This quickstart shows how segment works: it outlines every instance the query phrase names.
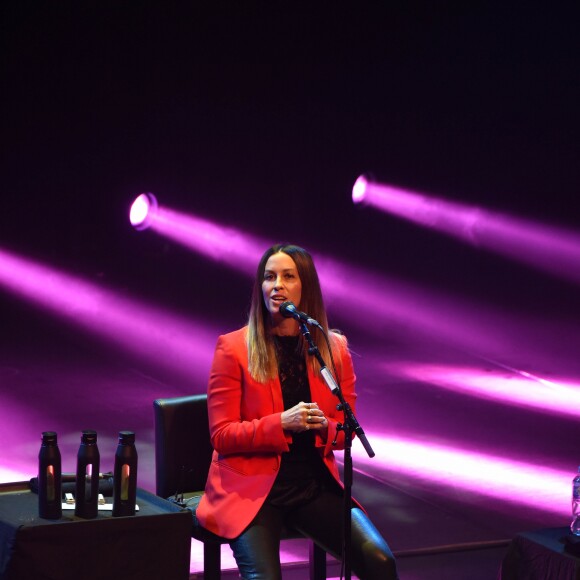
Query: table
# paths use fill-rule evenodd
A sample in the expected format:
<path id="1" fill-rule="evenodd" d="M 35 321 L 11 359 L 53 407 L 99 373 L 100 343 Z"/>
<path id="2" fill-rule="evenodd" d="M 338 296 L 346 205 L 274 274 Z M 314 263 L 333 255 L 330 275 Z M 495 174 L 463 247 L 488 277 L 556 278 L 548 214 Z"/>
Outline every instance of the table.
<path id="1" fill-rule="evenodd" d="M 566 548 L 568 541 L 571 537 L 569 528 L 548 528 L 519 534 L 512 540 L 501 566 L 500 580 L 580 580 L 580 557 L 569 552 Z M 580 551 L 580 544 L 576 544 L 575 549 Z M 574 554 L 580 554 L 576 550 Z"/>
<path id="2" fill-rule="evenodd" d="M 137 489 L 137 503 L 139 510 L 135 516 L 113 518 L 110 512 L 99 511 L 97 519 L 84 520 L 74 516 L 74 511 L 64 511 L 61 520 L 46 520 L 38 518 L 38 495 L 31 493 L 26 483 L 0 484 L 0 580 L 148 580 L 154 578 L 165 580 L 188 580 L 192 518 L 191 513 L 142 489 Z"/>

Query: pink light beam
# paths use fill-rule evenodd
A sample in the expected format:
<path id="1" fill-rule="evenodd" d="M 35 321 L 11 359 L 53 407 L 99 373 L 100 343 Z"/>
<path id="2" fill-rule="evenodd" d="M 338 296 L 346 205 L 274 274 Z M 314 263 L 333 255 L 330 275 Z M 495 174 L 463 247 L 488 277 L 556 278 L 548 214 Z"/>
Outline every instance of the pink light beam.
<path id="1" fill-rule="evenodd" d="M 361 203 L 457 238 L 476 247 L 494 252 L 575 283 L 580 283 L 580 235 L 576 232 L 479 208 L 432 197 L 425 194 L 390 185 L 372 182 L 360 175 L 353 187 L 352 198 L 354 203 Z"/>
<path id="2" fill-rule="evenodd" d="M 501 402 L 546 413 L 580 418 L 580 384 L 572 381 L 549 380 L 522 370 L 511 369 L 492 372 L 485 372 L 480 368 L 463 367 L 433 364 L 424 364 L 408 361 L 393 362 L 381 365 L 391 375 L 432 384 L 444 389 L 466 395 Z"/>
<path id="3" fill-rule="evenodd" d="M 455 296 L 447 296 L 353 266 L 313 252 L 331 315 L 332 310 L 369 331 L 384 334 L 384 325 L 399 324 L 472 352 L 490 357 L 501 356 L 512 349 L 513 344 L 519 344 L 522 351 L 539 350 L 538 361 L 545 350 L 544 345 L 535 344 L 537 329 L 527 327 L 522 331 L 522 321 L 515 321 L 512 314 L 496 312 L 486 307 Z M 159 205 L 151 221 L 150 229 L 198 253 L 236 269 L 247 275 L 253 275 L 263 251 L 273 243 L 231 227 L 227 227 L 206 219 L 182 213 Z M 542 328 L 540 340 L 545 340 L 547 333 Z"/>
<path id="4" fill-rule="evenodd" d="M 410 324 L 428 333 L 432 333 L 463 345 L 475 343 L 489 354 L 501 349 L 501 341 L 497 334 L 497 326 L 490 327 L 493 316 L 484 315 L 481 308 L 463 308 L 457 299 L 447 300 L 403 283 L 356 268 L 317 254 L 315 259 L 327 301 L 368 328 L 376 327 L 378 321 Z M 250 275 L 254 274 L 261 255 L 273 243 L 231 227 L 225 227 L 209 220 L 180 212 L 158 205 L 155 210 L 147 215 L 150 229 L 192 250 Z M 478 334 L 473 333 L 474 325 L 479 325 Z M 356 297 L 356 308 L 353 308 L 353 301 Z"/>
<path id="5" fill-rule="evenodd" d="M 202 325 L 194 323 L 131 297 L 125 297 L 54 268 L 35 262 L 0 249 L 0 284 L 14 294 L 66 319 L 70 322 L 114 343 L 128 351 L 172 369 L 195 377 L 199 372 L 206 378 L 218 333 Z"/>
<path id="6" fill-rule="evenodd" d="M 460 489 L 468 493 L 513 503 L 559 516 L 567 522 L 570 509 L 570 472 L 557 469 L 485 454 L 455 447 L 434 444 L 408 438 L 392 437 L 377 433 L 366 433 L 377 455 L 370 459 L 361 445 L 353 445 L 353 454 L 356 464 L 379 470 L 382 478 L 390 470 L 398 474 L 404 474 L 423 483 L 428 482 L 430 486 L 439 486 L 443 491 L 447 488 Z"/>
<path id="7" fill-rule="evenodd" d="M 164 206 L 159 206 L 155 201 L 155 207 L 151 209 L 145 197 L 153 194 L 141 194 L 136 200 L 131 208 L 135 208 L 135 218 L 131 217 L 131 221 L 135 220 L 134 226 L 144 223 L 155 232 L 168 238 L 186 247 L 248 274 L 254 274 L 263 252 L 272 244 L 236 229 L 220 225 L 206 219 L 176 211 Z"/>

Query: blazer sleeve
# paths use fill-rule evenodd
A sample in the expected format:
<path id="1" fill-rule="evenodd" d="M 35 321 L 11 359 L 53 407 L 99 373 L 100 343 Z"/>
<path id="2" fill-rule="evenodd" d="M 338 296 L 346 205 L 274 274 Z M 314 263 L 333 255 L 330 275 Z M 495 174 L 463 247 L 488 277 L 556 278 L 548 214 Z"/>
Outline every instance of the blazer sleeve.
<path id="1" fill-rule="evenodd" d="M 240 332 L 219 336 L 211 369 L 208 390 L 208 407 L 211 442 L 215 450 L 222 455 L 234 454 L 277 453 L 288 451 L 291 440 L 283 431 L 281 423 L 282 408 L 275 409 L 272 393 L 272 385 L 259 383 L 253 380 L 248 372 L 247 357 L 247 348 Z"/>

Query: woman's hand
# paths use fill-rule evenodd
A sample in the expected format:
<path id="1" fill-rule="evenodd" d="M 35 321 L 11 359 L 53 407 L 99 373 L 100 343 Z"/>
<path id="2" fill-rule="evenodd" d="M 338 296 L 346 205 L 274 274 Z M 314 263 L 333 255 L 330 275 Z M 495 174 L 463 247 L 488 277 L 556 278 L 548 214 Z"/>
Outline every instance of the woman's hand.
<path id="1" fill-rule="evenodd" d="M 282 426 L 284 430 L 295 432 L 300 432 L 308 430 L 318 430 L 316 431 L 326 430 L 328 426 L 328 421 L 318 406 L 316 402 L 309 403 L 301 402 L 282 413 L 281 418 Z"/>

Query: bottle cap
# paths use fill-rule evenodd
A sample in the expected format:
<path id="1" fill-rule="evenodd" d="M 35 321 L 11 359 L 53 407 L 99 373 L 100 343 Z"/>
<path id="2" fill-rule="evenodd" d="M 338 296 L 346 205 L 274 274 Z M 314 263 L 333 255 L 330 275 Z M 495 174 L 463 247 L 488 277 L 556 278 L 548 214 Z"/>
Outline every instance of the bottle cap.
<path id="1" fill-rule="evenodd" d="M 57 440 L 57 433 L 53 431 L 44 431 L 46 432 L 42 432 L 42 443 L 52 443 L 56 444 Z"/>
<path id="2" fill-rule="evenodd" d="M 119 434 L 119 443 L 127 444 L 131 444 L 135 442 L 135 433 L 131 431 L 120 431 Z"/>
<path id="3" fill-rule="evenodd" d="M 97 432 L 93 430 L 85 430 L 82 432 L 81 441 L 82 443 L 91 444 L 93 444 L 97 442 Z"/>

